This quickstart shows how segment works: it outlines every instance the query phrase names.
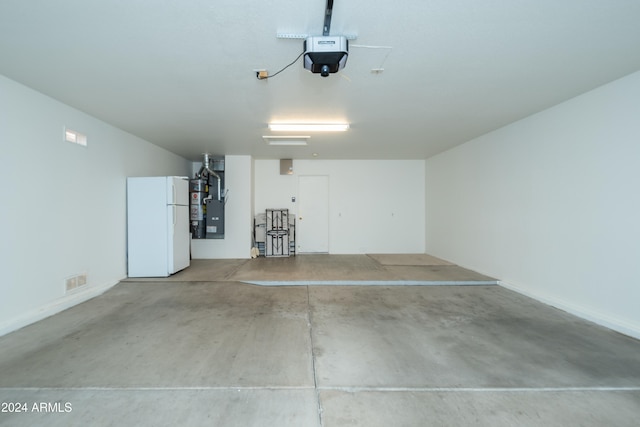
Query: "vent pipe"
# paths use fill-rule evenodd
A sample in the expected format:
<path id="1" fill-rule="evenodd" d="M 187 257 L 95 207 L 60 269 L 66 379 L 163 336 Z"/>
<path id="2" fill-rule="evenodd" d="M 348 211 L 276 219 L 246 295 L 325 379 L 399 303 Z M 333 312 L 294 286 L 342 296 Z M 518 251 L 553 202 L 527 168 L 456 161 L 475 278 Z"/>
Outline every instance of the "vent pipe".
<path id="1" fill-rule="evenodd" d="M 210 169 L 209 165 L 210 161 L 208 152 L 203 154 L 204 157 L 202 165 L 200 169 L 196 174 L 196 178 L 207 178 L 207 180 L 209 176 L 214 176 L 217 181 L 217 198 L 219 202 L 221 199 L 221 179 L 219 175 L 211 169 Z"/>

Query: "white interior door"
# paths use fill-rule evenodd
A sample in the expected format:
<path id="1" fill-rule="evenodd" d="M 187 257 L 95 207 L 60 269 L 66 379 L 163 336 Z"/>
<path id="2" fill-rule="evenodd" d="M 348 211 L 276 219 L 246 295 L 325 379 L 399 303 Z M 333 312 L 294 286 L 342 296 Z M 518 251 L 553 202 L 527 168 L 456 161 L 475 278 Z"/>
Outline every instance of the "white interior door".
<path id="1" fill-rule="evenodd" d="M 329 181 L 328 176 L 299 176 L 298 203 L 298 208 L 296 236 L 296 242 L 298 253 L 329 253 Z"/>

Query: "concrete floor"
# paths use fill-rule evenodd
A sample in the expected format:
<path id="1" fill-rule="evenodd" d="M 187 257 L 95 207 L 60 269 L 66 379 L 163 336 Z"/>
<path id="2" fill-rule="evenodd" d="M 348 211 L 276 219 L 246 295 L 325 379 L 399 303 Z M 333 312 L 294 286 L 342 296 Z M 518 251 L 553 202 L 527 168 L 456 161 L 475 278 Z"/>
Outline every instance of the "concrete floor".
<path id="1" fill-rule="evenodd" d="M 0 426 L 324 426 L 514 426 L 636 426 L 640 417 L 640 342 L 572 316 L 495 285 L 484 285 L 492 279 L 434 259 L 390 256 L 323 256 L 248 260 L 198 261 L 189 269 L 167 279 L 124 281 L 98 298 L 0 338 L 0 403 L 27 403 L 28 413 L 0 413 Z M 469 283 L 465 286 L 403 286 L 401 276 L 413 284 Z M 373 285 L 347 286 L 339 284 L 370 281 Z M 285 285 L 289 286 L 257 286 L 243 281 Z M 317 283 L 325 278 L 329 285 L 301 285 L 296 283 Z M 34 412 L 43 403 L 48 412 Z"/>

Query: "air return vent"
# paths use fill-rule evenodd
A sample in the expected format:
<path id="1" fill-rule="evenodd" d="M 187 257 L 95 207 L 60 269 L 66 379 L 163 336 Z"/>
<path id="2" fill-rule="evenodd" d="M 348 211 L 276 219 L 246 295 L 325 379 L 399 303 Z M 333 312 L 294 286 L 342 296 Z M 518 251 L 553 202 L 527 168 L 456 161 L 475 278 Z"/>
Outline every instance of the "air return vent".
<path id="1" fill-rule="evenodd" d="M 64 140 L 81 146 L 87 146 L 87 137 L 86 135 L 74 130 L 64 127 Z"/>
<path id="2" fill-rule="evenodd" d="M 67 293 L 73 290 L 87 285 L 87 274 L 83 273 L 69 277 L 65 279 L 65 289 Z"/>
<path id="3" fill-rule="evenodd" d="M 293 173 L 293 160 L 291 159 L 280 159 L 280 174 L 283 175 L 292 175 Z"/>

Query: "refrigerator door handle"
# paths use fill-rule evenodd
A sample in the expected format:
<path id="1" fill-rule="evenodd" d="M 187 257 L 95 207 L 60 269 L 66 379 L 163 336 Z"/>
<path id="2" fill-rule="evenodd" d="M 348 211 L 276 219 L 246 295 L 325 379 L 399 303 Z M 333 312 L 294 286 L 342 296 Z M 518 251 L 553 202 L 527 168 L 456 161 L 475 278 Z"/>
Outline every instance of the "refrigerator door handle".
<path id="1" fill-rule="evenodd" d="M 173 204 L 177 204 L 177 199 L 176 201 L 177 196 L 176 187 L 174 182 L 172 182 L 172 195 L 173 197 L 171 203 Z"/>
<path id="2" fill-rule="evenodd" d="M 174 230 L 177 223 L 177 209 L 176 205 L 173 205 L 173 224 Z"/>

